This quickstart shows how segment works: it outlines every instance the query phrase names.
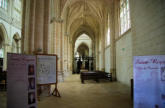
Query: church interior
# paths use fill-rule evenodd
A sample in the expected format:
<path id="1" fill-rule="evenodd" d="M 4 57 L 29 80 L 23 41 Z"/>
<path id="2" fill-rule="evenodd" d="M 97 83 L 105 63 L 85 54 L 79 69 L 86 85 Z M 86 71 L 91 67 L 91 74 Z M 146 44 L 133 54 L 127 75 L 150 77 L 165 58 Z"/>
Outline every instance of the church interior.
<path id="1" fill-rule="evenodd" d="M 133 90 L 134 68 L 133 61 L 135 56 L 165 55 L 165 0 L 0 0 L 0 108 L 7 108 L 7 79 L 7 53 L 12 53 L 32 55 L 41 54 L 56 54 L 58 58 L 57 64 L 58 82 L 58 87 L 61 97 L 47 96 L 43 93 L 40 100 L 37 103 L 38 108 L 85 108 L 133 108 Z M 87 71 L 91 72 L 102 72 L 98 75 L 105 77 L 99 80 L 95 79 L 97 81 L 90 80 L 86 77 L 82 80 L 83 75 L 82 73 Z M 51 89 L 55 88 L 51 85 Z M 32 108 L 36 107 L 28 107 Z"/>

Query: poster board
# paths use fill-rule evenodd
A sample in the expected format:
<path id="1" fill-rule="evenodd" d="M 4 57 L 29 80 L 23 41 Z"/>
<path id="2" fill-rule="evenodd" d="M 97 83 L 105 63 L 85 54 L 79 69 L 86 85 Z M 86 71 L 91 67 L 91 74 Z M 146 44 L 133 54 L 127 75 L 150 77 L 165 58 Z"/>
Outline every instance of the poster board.
<path id="1" fill-rule="evenodd" d="M 19 54 L 8 53 L 7 58 L 8 56 L 7 67 L 7 104 L 7 108 L 37 108 L 37 103 L 36 96 L 37 98 L 36 85 L 36 57 L 31 55 L 27 55 Z"/>
<path id="2" fill-rule="evenodd" d="M 57 55 L 37 55 L 37 84 L 53 84 L 57 83 Z"/>
<path id="3" fill-rule="evenodd" d="M 135 56 L 134 59 L 134 97 L 134 108 L 165 108 L 165 56 L 163 55 L 160 55 L 156 56 Z"/>

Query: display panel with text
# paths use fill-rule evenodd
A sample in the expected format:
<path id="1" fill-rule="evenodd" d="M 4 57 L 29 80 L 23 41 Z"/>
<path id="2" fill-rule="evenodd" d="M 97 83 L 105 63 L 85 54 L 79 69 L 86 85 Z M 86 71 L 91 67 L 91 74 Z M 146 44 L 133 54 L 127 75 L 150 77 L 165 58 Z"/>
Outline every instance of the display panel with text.
<path id="1" fill-rule="evenodd" d="M 135 56 L 134 59 L 134 108 L 165 108 L 165 56 L 163 55 L 159 55 L 161 56 Z"/>
<path id="2" fill-rule="evenodd" d="M 36 57 L 34 56 L 28 55 L 16 54 L 8 53 L 8 58 L 7 71 L 7 108 L 37 108 L 36 91 Z"/>
<path id="3" fill-rule="evenodd" d="M 56 83 L 56 73 L 57 69 L 56 64 L 57 66 L 57 62 L 56 59 L 57 61 L 57 56 L 45 55 L 37 55 L 37 83 L 40 84 L 49 84 Z"/>

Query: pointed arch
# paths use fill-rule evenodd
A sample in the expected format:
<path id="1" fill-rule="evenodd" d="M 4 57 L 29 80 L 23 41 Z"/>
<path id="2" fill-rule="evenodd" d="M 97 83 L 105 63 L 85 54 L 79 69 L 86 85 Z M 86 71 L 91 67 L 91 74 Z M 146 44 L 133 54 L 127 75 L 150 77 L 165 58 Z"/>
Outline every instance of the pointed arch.
<path id="1" fill-rule="evenodd" d="M 5 27 L 4 24 L 0 23 L 0 37 L 2 41 L 2 45 L 3 44 L 7 43 L 8 39 L 8 35 Z"/>
<path id="2" fill-rule="evenodd" d="M 79 51 L 80 56 L 89 56 L 89 46 L 85 43 L 83 42 L 78 46 L 77 51 L 78 53 Z"/>

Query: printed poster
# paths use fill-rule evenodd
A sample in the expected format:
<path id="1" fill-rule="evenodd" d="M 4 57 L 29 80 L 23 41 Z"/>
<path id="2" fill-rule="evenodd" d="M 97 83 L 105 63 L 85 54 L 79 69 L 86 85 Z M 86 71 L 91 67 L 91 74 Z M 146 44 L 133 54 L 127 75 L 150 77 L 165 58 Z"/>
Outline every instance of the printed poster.
<path id="1" fill-rule="evenodd" d="M 34 56 L 28 55 L 16 54 L 8 53 L 8 57 L 7 80 L 8 81 L 7 88 L 7 108 L 37 108 L 37 103 L 36 81 L 36 57 Z"/>
<path id="2" fill-rule="evenodd" d="M 57 57 L 56 59 L 57 56 L 43 55 L 37 55 L 37 83 L 40 84 L 47 84 L 56 83 L 56 61 Z"/>
<path id="3" fill-rule="evenodd" d="M 134 59 L 134 108 L 165 108 L 165 57 L 164 55 L 160 55 L 158 56 L 135 56 Z"/>

